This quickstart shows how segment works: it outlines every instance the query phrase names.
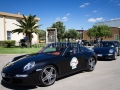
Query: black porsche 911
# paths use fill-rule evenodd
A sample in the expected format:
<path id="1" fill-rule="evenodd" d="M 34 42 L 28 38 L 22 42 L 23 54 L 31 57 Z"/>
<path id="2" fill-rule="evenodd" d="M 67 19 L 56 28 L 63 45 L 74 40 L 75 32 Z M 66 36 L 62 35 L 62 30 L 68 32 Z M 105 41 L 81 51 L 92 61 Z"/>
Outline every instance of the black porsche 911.
<path id="1" fill-rule="evenodd" d="M 117 52 L 117 49 L 115 43 L 110 41 L 102 41 L 98 43 L 97 44 L 96 46 L 92 48 L 92 52 L 93 50 L 96 54 L 98 59 L 112 59 L 116 60 L 117 58 L 117 56 L 119 52 Z"/>
<path id="2" fill-rule="evenodd" d="M 115 44 L 115 46 L 117 51 L 117 55 L 120 56 L 120 45 L 119 41 L 113 40 L 112 41 L 110 40 L 109 42 L 114 42 Z"/>
<path id="3" fill-rule="evenodd" d="M 53 43 L 48 45 L 38 52 L 39 53 L 23 55 L 16 57 L 4 66 L 1 73 L 3 81 L 8 83 L 20 85 L 37 85 L 48 86 L 54 84 L 57 78 L 74 73 L 78 71 L 85 70 L 89 71 L 93 71 L 97 62 L 97 60 L 94 52 L 85 47 L 81 46 L 80 44 L 72 43 Z"/>

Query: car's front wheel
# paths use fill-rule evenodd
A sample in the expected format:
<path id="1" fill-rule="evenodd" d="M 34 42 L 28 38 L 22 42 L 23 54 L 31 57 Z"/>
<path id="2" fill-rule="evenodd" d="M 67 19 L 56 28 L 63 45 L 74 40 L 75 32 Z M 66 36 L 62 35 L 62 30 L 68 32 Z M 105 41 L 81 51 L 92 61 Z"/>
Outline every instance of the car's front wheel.
<path id="1" fill-rule="evenodd" d="M 45 66 L 41 72 L 40 77 L 40 84 L 43 86 L 49 86 L 53 84 L 54 84 L 55 80 L 56 82 L 57 73 L 56 68 L 52 65 L 47 65 L 49 66 Z"/>
<path id="2" fill-rule="evenodd" d="M 120 50 L 118 50 L 118 56 L 120 56 Z"/>
<path id="3" fill-rule="evenodd" d="M 117 53 L 116 51 L 113 57 L 114 60 L 118 59 L 117 58 Z"/>
<path id="4" fill-rule="evenodd" d="M 88 69 L 86 70 L 91 71 L 93 71 L 95 67 L 96 63 L 96 61 L 94 57 L 90 57 L 88 60 Z"/>

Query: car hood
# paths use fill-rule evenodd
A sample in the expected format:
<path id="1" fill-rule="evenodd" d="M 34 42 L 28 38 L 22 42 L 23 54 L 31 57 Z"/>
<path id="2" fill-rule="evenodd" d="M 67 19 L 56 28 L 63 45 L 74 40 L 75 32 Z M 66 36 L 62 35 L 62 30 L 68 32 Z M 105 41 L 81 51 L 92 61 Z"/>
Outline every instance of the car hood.
<path id="1" fill-rule="evenodd" d="M 96 47 L 92 49 L 94 50 L 94 52 L 98 54 L 99 52 L 99 54 L 102 53 L 109 53 L 110 48 L 111 49 L 115 50 L 115 48 L 113 47 Z"/>
<path id="2" fill-rule="evenodd" d="M 14 71 L 12 72 L 17 71 L 15 72 L 19 71 L 18 72 L 22 69 L 23 72 L 23 67 L 27 64 L 32 61 L 36 61 L 40 60 L 38 61 L 43 60 L 49 58 L 56 57 L 53 55 L 47 54 L 43 54 L 37 53 L 36 54 L 32 54 L 26 55 L 15 57 L 16 60 L 17 57 L 17 60 L 12 61 L 14 62 L 10 62 L 4 66 L 3 70 L 8 72 L 11 71 L 9 72 Z"/>

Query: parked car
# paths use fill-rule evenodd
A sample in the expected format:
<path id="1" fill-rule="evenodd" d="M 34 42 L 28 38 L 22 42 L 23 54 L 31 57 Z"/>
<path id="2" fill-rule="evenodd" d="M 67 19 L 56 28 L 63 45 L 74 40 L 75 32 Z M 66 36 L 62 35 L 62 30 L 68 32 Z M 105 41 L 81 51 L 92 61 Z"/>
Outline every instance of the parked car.
<path id="1" fill-rule="evenodd" d="M 82 45 L 88 46 L 92 46 L 92 43 L 91 43 L 86 40 L 82 40 Z"/>
<path id="2" fill-rule="evenodd" d="M 3 81 L 8 83 L 20 85 L 39 85 L 48 86 L 54 84 L 57 78 L 63 77 L 63 76 L 71 74 L 82 70 L 93 71 L 97 62 L 96 56 L 94 52 L 85 47 L 75 43 L 53 43 L 51 44 L 50 44 L 45 47 L 37 53 L 33 54 L 28 54 L 15 57 L 3 67 L 2 72 L 2 77 Z"/>
<path id="3" fill-rule="evenodd" d="M 45 43 L 45 39 L 40 39 L 39 42 L 41 43 Z"/>
<path id="4" fill-rule="evenodd" d="M 114 40 L 110 40 L 106 42 L 114 42 L 117 52 L 117 55 L 120 56 L 120 45 L 119 41 Z"/>
<path id="5" fill-rule="evenodd" d="M 102 41 L 98 43 L 97 42 L 96 46 L 93 47 L 92 50 L 93 51 L 96 53 L 98 59 L 112 59 L 116 60 L 117 58 L 118 53 L 114 42 L 106 41 Z"/>

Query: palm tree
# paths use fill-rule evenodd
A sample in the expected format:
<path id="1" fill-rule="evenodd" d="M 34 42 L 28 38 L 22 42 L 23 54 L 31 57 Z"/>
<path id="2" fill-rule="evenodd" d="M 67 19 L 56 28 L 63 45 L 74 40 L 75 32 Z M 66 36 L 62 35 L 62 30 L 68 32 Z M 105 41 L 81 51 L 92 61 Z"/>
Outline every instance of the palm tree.
<path id="1" fill-rule="evenodd" d="M 26 38 L 27 46 L 30 47 L 31 47 L 31 43 L 33 35 L 32 37 L 32 33 L 36 33 L 36 34 L 40 31 L 38 29 L 40 25 L 37 25 L 37 22 L 39 21 L 35 20 L 36 15 L 33 15 L 32 17 L 31 13 L 28 17 L 25 17 L 23 14 L 23 19 L 19 20 L 16 21 L 20 24 L 14 24 L 20 27 L 19 28 L 11 31 L 11 33 L 16 33 L 17 31 L 18 35 L 20 33 L 24 33 L 22 34 L 26 36 Z"/>

